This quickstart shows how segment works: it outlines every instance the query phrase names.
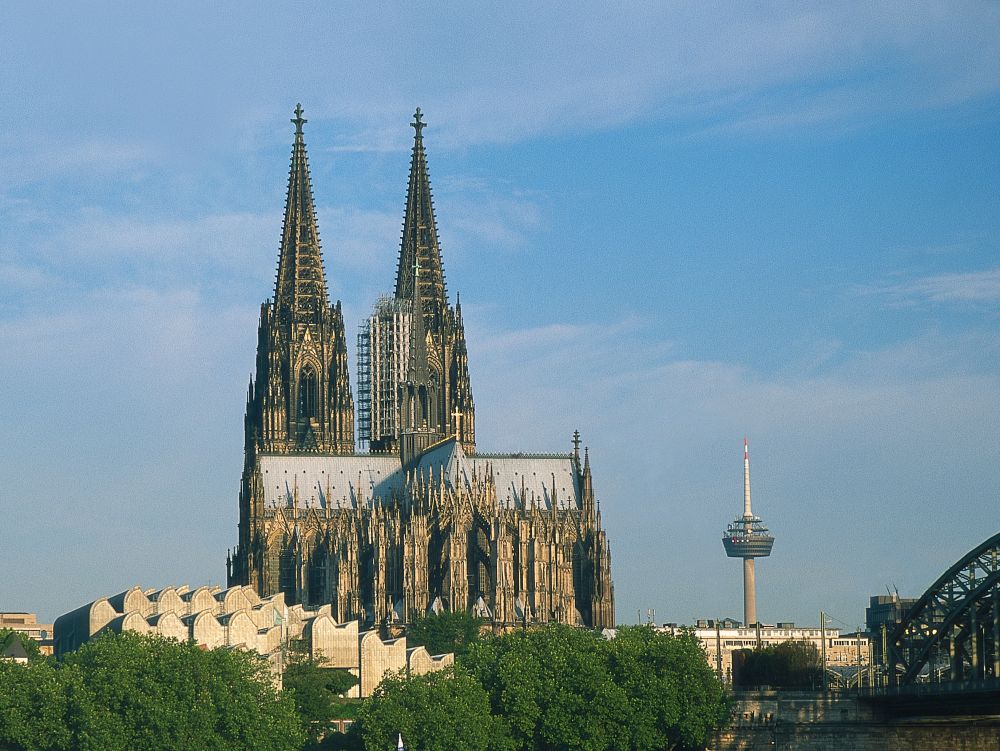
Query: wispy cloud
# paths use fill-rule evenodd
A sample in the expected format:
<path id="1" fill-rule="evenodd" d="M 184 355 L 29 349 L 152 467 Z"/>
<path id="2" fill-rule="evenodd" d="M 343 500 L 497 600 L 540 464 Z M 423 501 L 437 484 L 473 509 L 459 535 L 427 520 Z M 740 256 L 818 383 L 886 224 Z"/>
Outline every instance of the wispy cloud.
<path id="1" fill-rule="evenodd" d="M 334 274 L 339 266 L 357 270 L 370 270 L 374 268 L 391 268 L 399 248 L 402 211 L 394 212 L 362 209 L 354 206 L 329 206 L 318 208 L 318 221 L 323 239 L 324 252 L 328 266 Z"/>
<path id="2" fill-rule="evenodd" d="M 466 176 L 449 176 L 436 182 L 435 198 L 439 214 L 448 218 L 440 228 L 442 241 L 450 254 L 488 248 L 503 251 L 523 248 L 544 222 L 544 211 L 540 196 L 512 190 L 508 186 L 498 185 L 484 179 Z"/>
<path id="3" fill-rule="evenodd" d="M 972 272 L 938 274 L 900 282 L 860 287 L 859 291 L 865 294 L 882 296 L 891 304 L 899 306 L 912 306 L 929 303 L 1000 303 L 1000 268 Z"/>
<path id="4" fill-rule="evenodd" d="M 109 175 L 130 180 L 137 176 L 137 171 L 155 162 L 161 155 L 156 147 L 143 143 L 99 139 L 66 141 L 54 138 L 45 139 L 32 133 L 24 143 L 9 138 L 0 143 L 0 189 L 8 190 L 14 186 L 47 181 L 70 175 L 82 176 Z"/>
<path id="5" fill-rule="evenodd" d="M 24 266 L 13 264 L 0 264 L 0 285 L 5 285 L 13 287 L 32 289 L 51 284 L 55 281 L 54 277 L 43 270 L 36 267 Z"/>

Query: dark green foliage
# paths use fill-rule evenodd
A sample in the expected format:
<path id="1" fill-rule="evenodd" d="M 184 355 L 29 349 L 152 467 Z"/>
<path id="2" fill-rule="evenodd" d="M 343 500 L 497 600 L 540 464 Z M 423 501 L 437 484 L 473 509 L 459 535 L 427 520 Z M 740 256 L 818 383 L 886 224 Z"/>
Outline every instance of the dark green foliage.
<path id="1" fill-rule="evenodd" d="M 110 634 L 88 643 L 57 666 L 42 662 L 25 666 L 4 666 L 0 672 L 0 696 L 17 698 L 4 702 L 0 715 L 0 748 L 20 751 L 73 749 L 77 751 L 176 751 L 230 751 L 263 748 L 291 751 L 300 747 L 303 737 L 291 698 L 283 696 L 271 684 L 268 666 L 255 655 L 238 650 L 208 650 L 160 637 L 126 633 L 119 635 Z"/>
<path id="2" fill-rule="evenodd" d="M 498 748 L 494 741 L 498 738 L 497 722 L 491 715 L 488 697 L 478 682 L 464 673 L 448 670 L 410 678 L 395 677 L 385 680 L 363 705 L 359 716 L 360 732 L 366 749 L 395 749 L 399 732 L 403 737 L 407 748 L 423 751 L 487 751 Z"/>
<path id="3" fill-rule="evenodd" d="M 820 654 L 815 645 L 810 642 L 800 641 L 789 641 L 778 644 L 743 652 L 743 661 L 734 672 L 734 683 L 740 687 L 769 686 L 777 688 L 814 688 L 822 683 L 822 667 Z"/>
<path id="4" fill-rule="evenodd" d="M 390 748 L 400 730 L 409 747 L 423 749 L 450 748 L 519 751 L 579 750 L 586 751 L 660 751 L 664 749 L 702 747 L 710 732 L 724 722 L 728 708 L 722 691 L 694 635 L 668 636 L 646 627 L 621 627 L 615 640 L 608 641 L 596 632 L 559 625 L 480 639 L 463 658 L 446 693 L 441 674 L 409 680 L 395 678 L 364 703 L 359 720 L 366 750 Z M 472 727 L 490 727 L 490 734 L 484 737 L 469 734 Z M 441 738 L 451 745 L 437 745 Z"/>
<path id="5" fill-rule="evenodd" d="M 304 731 L 313 743 L 317 743 L 327 733 L 331 720 L 342 718 L 351 713 L 354 706 L 345 712 L 345 701 L 341 696 L 358 682 L 356 677 L 346 670 L 320 667 L 317 662 L 301 654 L 291 653 L 291 661 L 283 676 L 284 690 L 292 697 Z"/>
<path id="6" fill-rule="evenodd" d="M 458 657 L 465 654 L 471 645 L 479 640 L 479 634 L 483 621 L 466 611 L 459 611 L 417 616 L 408 627 L 406 634 L 408 647 L 424 646 L 432 656 L 452 652 Z"/>
<path id="7" fill-rule="evenodd" d="M 21 751 L 34 751 L 72 749 L 67 707 L 69 696 L 65 682 L 51 663 L 43 661 L 23 665 L 0 660 L 0 748 Z"/>
<path id="8" fill-rule="evenodd" d="M 493 713 L 502 718 L 513 749 L 579 749 L 583 751 L 626 748 L 629 703 L 625 690 L 615 684 L 607 668 L 608 644 L 597 632 L 567 627 L 550 626 L 542 629 L 515 632 L 475 645 L 463 663 L 481 683 L 490 697 Z"/>
<path id="9" fill-rule="evenodd" d="M 722 686 L 709 666 L 699 640 L 689 631 L 676 636 L 661 634 L 646 626 L 618 627 L 616 638 L 608 643 L 610 651 L 610 671 L 616 683 L 625 689 L 630 703 L 629 747 L 634 749 L 697 748 L 702 747 L 710 733 L 725 722 L 729 708 Z"/>
<path id="10" fill-rule="evenodd" d="M 653 751 L 702 747 L 710 731 L 726 719 L 726 700 L 693 635 L 666 636 L 646 627 L 622 627 L 610 642 L 594 632 L 558 625 L 472 640 L 469 651 L 456 669 L 412 678 L 389 678 L 372 697 L 360 704 L 333 697 L 353 684 L 353 677 L 319 667 L 293 650 L 283 693 L 273 689 L 266 665 L 255 655 L 237 650 L 206 650 L 162 638 L 132 634 L 108 635 L 88 644 L 58 665 L 42 660 L 26 666 L 0 662 L 0 749 L 15 751 L 174 751 L 230 751 L 263 748 L 288 751 L 303 748 L 307 728 L 312 736 L 306 748 L 351 751 L 393 749 L 400 731 L 409 748 L 425 751 Z M 332 717 L 351 716 L 356 710 L 358 721 L 349 733 L 324 733 Z"/>

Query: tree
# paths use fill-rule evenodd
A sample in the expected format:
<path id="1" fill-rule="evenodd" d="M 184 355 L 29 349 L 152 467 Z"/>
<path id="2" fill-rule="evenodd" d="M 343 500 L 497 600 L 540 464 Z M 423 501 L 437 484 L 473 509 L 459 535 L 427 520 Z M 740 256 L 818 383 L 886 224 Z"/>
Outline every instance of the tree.
<path id="1" fill-rule="evenodd" d="M 407 628 L 406 636 L 408 647 L 424 646 L 430 654 L 435 655 L 453 652 L 457 657 L 466 653 L 471 645 L 479 640 L 479 635 L 483 620 L 466 611 L 457 611 L 417 616 Z"/>
<path id="2" fill-rule="evenodd" d="M 293 642 L 289 647 L 288 654 L 289 663 L 283 677 L 284 690 L 291 695 L 302 724 L 303 730 L 313 744 L 317 744 L 327 734 L 331 721 L 342 716 L 344 707 L 341 695 L 357 684 L 358 679 L 346 670 L 323 667 L 308 655 L 302 644 Z"/>
<path id="3" fill-rule="evenodd" d="M 300 747 L 304 739 L 291 697 L 280 694 L 271 681 L 268 665 L 258 655 L 236 649 L 204 650 L 192 643 L 182 643 L 158 636 L 125 633 L 107 635 L 85 644 L 79 651 L 67 655 L 58 672 L 63 674 L 68 699 L 67 718 L 74 740 L 72 747 L 84 751 L 126 751 L 132 749 L 172 751 L 183 748 L 187 751 L 234 751 L 261 748 L 291 751 Z"/>
<path id="4" fill-rule="evenodd" d="M 738 686 L 744 687 L 765 685 L 780 688 L 811 688 L 820 684 L 822 680 L 822 666 L 819 651 L 813 643 L 805 641 L 788 641 L 775 645 L 770 645 L 744 653 L 743 661 L 734 672 L 734 683 Z"/>
<path id="5" fill-rule="evenodd" d="M 549 626 L 487 637 L 474 642 L 455 670 L 411 679 L 397 678 L 384 681 L 374 696 L 362 705 L 358 724 L 366 750 L 390 748 L 400 731 L 410 747 L 425 749 L 458 749 L 502 751 L 655 751 L 702 748 L 710 733 L 724 722 L 729 711 L 723 688 L 706 661 L 701 644 L 692 633 L 661 634 L 648 627 L 621 627 L 612 641 L 593 631 L 560 625 Z"/>
<path id="6" fill-rule="evenodd" d="M 539 629 L 515 632 L 487 639 L 473 646 L 463 663 L 481 683 L 490 698 L 493 715 L 503 718 L 514 749 L 580 749 L 584 751 L 600 751 L 627 748 L 627 731 L 631 713 L 626 692 L 614 682 L 607 668 L 608 642 L 596 632 L 559 625 L 552 625 Z"/>
<path id="7" fill-rule="evenodd" d="M 398 734 L 402 734 L 408 748 L 424 751 L 488 751 L 501 748 L 500 725 L 491 714 L 489 700 L 486 693 L 476 680 L 463 672 L 451 669 L 408 678 L 400 676 L 387 678 L 362 705 L 359 715 L 360 733 L 366 749 L 395 749 Z"/>
<path id="8" fill-rule="evenodd" d="M 73 748 L 70 729 L 66 721 L 67 711 L 67 693 L 59 671 L 48 661 L 33 662 L 26 665 L 0 660 L 0 748 L 12 751 L 60 751 Z"/>
<path id="9" fill-rule="evenodd" d="M 649 626 L 622 626 L 617 629 L 616 638 L 609 642 L 610 671 L 616 683 L 625 690 L 632 711 L 629 725 L 631 749 L 701 748 L 712 731 L 722 725 L 728 716 L 729 707 L 722 686 L 708 664 L 701 643 L 689 630 L 676 635 L 657 632 Z"/>

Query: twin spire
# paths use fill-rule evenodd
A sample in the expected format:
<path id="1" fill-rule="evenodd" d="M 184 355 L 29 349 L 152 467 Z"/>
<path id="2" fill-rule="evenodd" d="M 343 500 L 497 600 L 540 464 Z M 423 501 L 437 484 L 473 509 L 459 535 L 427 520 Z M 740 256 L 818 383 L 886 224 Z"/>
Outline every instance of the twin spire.
<path id="1" fill-rule="evenodd" d="M 427 327 L 434 329 L 440 326 L 444 319 L 447 306 L 447 296 L 441 254 L 438 238 L 427 161 L 422 138 L 422 130 L 427 125 L 423 122 L 421 110 L 417 107 L 411 127 L 415 130 L 407 195 L 407 200 L 394 296 L 400 300 L 418 300 L 423 311 Z"/>
<path id="2" fill-rule="evenodd" d="M 275 286 L 275 301 L 280 312 L 293 314 L 296 320 L 309 320 L 320 314 L 329 303 L 303 129 L 306 121 L 299 103 L 291 120 L 295 127 L 295 138 L 292 152 L 280 254 Z M 422 132 L 425 125 L 421 111 L 417 107 L 411 127 L 415 130 L 407 195 L 407 200 L 394 296 L 398 299 L 419 302 L 427 327 L 435 328 L 443 322 L 447 308 L 447 295 Z"/>
<path id="3" fill-rule="evenodd" d="M 275 285 L 275 304 L 280 315 L 304 322 L 318 322 L 330 304 L 325 277 L 307 156 L 302 127 L 307 121 L 299 104 L 291 121 L 295 126 L 295 138 L 292 151 L 280 253 Z"/>

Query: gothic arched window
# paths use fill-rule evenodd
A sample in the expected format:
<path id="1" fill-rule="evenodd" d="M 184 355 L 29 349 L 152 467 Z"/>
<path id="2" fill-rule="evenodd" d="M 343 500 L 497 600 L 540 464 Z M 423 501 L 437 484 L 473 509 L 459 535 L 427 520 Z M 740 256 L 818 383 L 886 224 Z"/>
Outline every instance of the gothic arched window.
<path id="1" fill-rule="evenodd" d="M 311 365 L 306 365 L 300 373 L 298 391 L 298 413 L 301 418 L 316 418 L 318 415 L 318 380 L 315 371 Z"/>

